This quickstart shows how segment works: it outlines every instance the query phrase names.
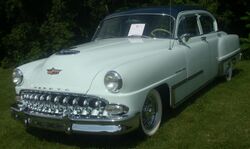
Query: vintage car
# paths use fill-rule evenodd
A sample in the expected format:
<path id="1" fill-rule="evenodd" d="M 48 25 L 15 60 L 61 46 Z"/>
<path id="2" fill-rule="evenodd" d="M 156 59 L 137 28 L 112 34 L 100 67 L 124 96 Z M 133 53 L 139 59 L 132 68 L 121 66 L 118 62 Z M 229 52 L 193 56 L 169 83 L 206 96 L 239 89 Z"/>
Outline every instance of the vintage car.
<path id="1" fill-rule="evenodd" d="M 227 80 L 231 80 L 234 65 L 241 57 L 239 42 L 239 37 L 218 30 L 217 22 L 214 16 L 206 10 L 193 7 L 177 7 L 141 8 L 119 12 L 106 16 L 98 27 L 91 42 L 63 49 L 47 58 L 35 61 L 16 68 L 13 73 L 13 80 L 16 92 L 16 103 L 12 105 L 11 112 L 13 117 L 24 122 L 26 126 L 48 129 L 70 133 L 105 134 L 122 134 L 137 129 L 147 136 L 151 136 L 157 132 L 164 116 L 168 115 L 169 108 L 175 108 L 191 95 L 218 76 L 224 76 Z"/>

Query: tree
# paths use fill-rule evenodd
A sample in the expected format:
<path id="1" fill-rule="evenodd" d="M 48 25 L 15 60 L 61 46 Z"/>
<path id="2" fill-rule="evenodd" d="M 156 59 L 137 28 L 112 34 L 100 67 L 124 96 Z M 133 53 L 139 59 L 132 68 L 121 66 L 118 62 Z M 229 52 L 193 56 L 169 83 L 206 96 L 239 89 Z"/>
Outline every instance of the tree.
<path id="1" fill-rule="evenodd" d="M 250 3 L 244 0 L 232 1 L 234 0 L 177 0 L 173 1 L 159 0 L 82 0 L 35 0 L 4 0 L 6 1 L 0 1 L 0 60 L 3 66 L 11 66 L 18 65 L 40 58 L 44 58 L 57 51 L 70 46 L 88 41 L 90 41 L 100 20 L 104 18 L 107 14 L 132 8 L 158 6 L 167 6 L 171 3 L 173 5 L 182 5 L 182 4 L 199 6 L 207 9 L 214 14 L 219 22 L 220 29 L 230 33 L 236 33 L 243 37 L 242 41 L 244 49 L 247 49 L 249 42 L 249 36 L 246 28 L 244 28 L 244 23 L 247 21 L 245 16 L 242 20 L 238 19 L 245 14 L 245 11 L 249 10 Z"/>
<path id="2" fill-rule="evenodd" d="M 243 53 L 244 58 L 249 59 L 250 59 L 250 32 L 248 32 L 248 37 L 244 38 L 241 38 L 242 45 L 241 45 Z M 242 20 L 247 22 L 246 24 L 246 28 L 249 29 L 250 29 L 250 12 L 246 12 L 246 16 L 245 16 L 241 18 Z"/>

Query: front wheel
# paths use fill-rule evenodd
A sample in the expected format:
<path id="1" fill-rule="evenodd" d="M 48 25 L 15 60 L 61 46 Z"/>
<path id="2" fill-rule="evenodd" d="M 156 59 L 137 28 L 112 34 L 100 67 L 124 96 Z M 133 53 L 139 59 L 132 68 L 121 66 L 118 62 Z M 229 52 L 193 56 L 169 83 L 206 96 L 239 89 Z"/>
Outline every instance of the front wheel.
<path id="1" fill-rule="evenodd" d="M 147 136 L 151 136 L 154 135 L 157 131 L 159 129 L 162 118 L 162 101 L 159 92 L 156 90 L 151 90 L 147 96 L 142 109 L 141 112 L 140 116 L 141 130 L 143 134 Z"/>

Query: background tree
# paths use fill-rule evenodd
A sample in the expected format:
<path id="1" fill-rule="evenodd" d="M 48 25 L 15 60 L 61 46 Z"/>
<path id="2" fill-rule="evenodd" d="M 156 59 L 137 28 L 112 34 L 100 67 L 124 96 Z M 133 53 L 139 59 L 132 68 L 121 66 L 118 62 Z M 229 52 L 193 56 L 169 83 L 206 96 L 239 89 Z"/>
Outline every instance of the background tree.
<path id="1" fill-rule="evenodd" d="M 33 60 L 49 56 L 51 54 L 63 48 L 89 41 L 90 41 L 100 20 L 107 14 L 132 8 L 156 6 L 168 6 L 170 1 L 162 0 L 76 0 L 72 1 L 68 0 L 38 0 L 34 1 L 30 0 L 4 0 L 6 1 L 0 1 L 0 61 L 2 67 L 9 67 L 22 64 Z M 219 23 L 219 28 L 229 33 L 237 33 L 243 38 L 243 49 L 249 49 L 249 30 L 245 26 L 249 17 L 249 14 L 241 20 L 241 16 L 245 16 L 246 12 L 250 10 L 250 6 L 248 1 L 242 0 L 235 1 L 231 0 L 176 0 L 171 2 L 173 6 L 182 4 L 199 6 L 207 9 L 215 15 Z M 250 54 L 246 52 L 245 58 L 250 58 Z"/>
<path id="2" fill-rule="evenodd" d="M 244 38 L 241 38 L 242 46 L 243 54 L 244 54 L 246 59 L 250 59 L 250 32 L 248 32 L 248 37 Z M 248 12 L 245 14 L 247 15 L 241 18 L 242 20 L 247 22 L 246 24 L 246 28 L 250 30 L 250 12 Z"/>

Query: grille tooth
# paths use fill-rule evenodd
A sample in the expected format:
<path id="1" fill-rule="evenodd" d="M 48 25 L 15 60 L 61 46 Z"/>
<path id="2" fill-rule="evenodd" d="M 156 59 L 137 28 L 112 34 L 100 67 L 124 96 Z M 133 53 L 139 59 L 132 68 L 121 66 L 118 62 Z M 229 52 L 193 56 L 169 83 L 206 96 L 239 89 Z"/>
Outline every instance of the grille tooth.
<path id="1" fill-rule="evenodd" d="M 98 97 L 79 94 L 66 93 L 48 92 L 38 91 L 24 90 L 26 91 L 21 91 L 22 102 L 26 107 L 26 109 L 33 112 L 33 113 L 37 113 L 46 115 L 63 116 L 67 115 L 76 118 L 84 118 L 95 117 L 100 118 L 105 108 L 108 103 L 107 101 Z"/>
<path id="2" fill-rule="evenodd" d="M 35 93 L 34 100 L 38 100 L 39 99 L 39 95 L 37 94 L 36 95 Z"/>
<path id="3" fill-rule="evenodd" d="M 40 101 L 46 100 L 45 99 L 45 95 L 41 95 L 40 97 Z"/>
<path id="4" fill-rule="evenodd" d="M 72 102 L 72 105 L 78 105 L 79 98 L 74 98 Z"/>
<path id="5" fill-rule="evenodd" d="M 62 104 L 67 105 L 69 101 L 70 97 L 69 96 L 65 96 L 62 100 Z"/>
<path id="6" fill-rule="evenodd" d="M 89 102 L 86 98 L 82 103 L 83 106 L 87 107 L 89 104 Z"/>
<path id="7" fill-rule="evenodd" d="M 56 96 L 54 99 L 55 104 L 56 103 L 59 103 L 61 97 L 60 96 Z"/>
<path id="8" fill-rule="evenodd" d="M 46 101 L 50 102 L 52 98 L 52 96 L 51 95 L 47 95 L 46 97 Z"/>

